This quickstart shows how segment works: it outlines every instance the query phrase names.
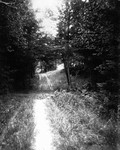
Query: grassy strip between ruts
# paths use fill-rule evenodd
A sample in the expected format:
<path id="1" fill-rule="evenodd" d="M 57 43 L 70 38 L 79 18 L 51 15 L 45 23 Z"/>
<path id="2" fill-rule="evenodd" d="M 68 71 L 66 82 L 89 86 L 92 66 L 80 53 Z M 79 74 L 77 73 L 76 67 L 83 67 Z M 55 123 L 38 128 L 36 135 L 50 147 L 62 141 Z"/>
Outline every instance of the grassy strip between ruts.
<path id="1" fill-rule="evenodd" d="M 54 137 L 54 144 L 57 150 L 88 150 L 86 149 L 93 150 L 99 150 L 103 149 L 103 146 L 108 145 L 106 135 L 104 134 L 108 134 L 110 136 L 109 133 L 112 128 L 111 120 L 107 121 L 104 120 L 104 121 L 100 119 L 99 115 L 100 105 L 97 105 L 97 98 L 88 95 L 80 94 L 82 95 L 76 94 L 74 94 L 70 92 L 61 91 L 63 92 L 55 92 L 55 95 L 49 100 L 47 104 L 48 108 L 48 116 L 51 122 L 51 126 L 53 127 Z M 110 138 L 114 138 L 115 137 L 108 137 Z"/>

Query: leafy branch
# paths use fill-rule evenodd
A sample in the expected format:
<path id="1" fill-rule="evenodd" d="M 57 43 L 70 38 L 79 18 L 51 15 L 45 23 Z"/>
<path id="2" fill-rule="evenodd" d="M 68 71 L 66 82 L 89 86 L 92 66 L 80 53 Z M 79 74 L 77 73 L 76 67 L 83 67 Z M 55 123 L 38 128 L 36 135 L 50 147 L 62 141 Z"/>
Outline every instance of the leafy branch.
<path id="1" fill-rule="evenodd" d="M 9 7 L 17 9 L 17 8 L 11 5 L 15 4 L 15 2 L 13 3 L 3 2 L 5 1 L 0 0 L 0 3 L 5 5 Z"/>

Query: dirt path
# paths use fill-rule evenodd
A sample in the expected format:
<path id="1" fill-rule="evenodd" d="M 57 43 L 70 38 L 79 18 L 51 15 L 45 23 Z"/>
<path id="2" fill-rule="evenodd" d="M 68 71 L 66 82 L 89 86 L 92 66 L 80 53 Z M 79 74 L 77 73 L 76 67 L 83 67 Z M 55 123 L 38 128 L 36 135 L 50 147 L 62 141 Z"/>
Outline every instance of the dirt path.
<path id="1" fill-rule="evenodd" d="M 63 150 L 77 150 L 79 149 L 75 147 L 70 143 L 74 143 L 74 139 L 71 138 L 75 137 L 72 134 L 71 129 L 70 131 L 70 135 L 68 132 L 70 127 L 73 128 L 70 123 L 69 118 L 69 113 L 66 111 L 62 111 L 55 106 L 57 105 L 53 102 L 55 94 L 52 90 L 58 86 L 60 85 L 59 82 L 64 79 L 61 77 L 65 77 L 60 73 L 60 69 L 56 71 L 51 71 L 45 74 L 41 74 L 39 78 L 39 85 L 42 86 L 42 91 L 38 92 L 40 93 L 36 93 L 22 94 L 24 93 L 14 94 L 10 99 L 10 105 L 5 106 L 6 108 L 5 107 L 6 115 L 5 113 L 4 117 L 8 118 L 5 125 L 1 121 L 0 124 L 0 150 L 58 150 L 56 149 Z M 95 144 L 93 145 L 89 145 L 91 146 L 85 145 L 81 146 L 80 150 L 114 150 L 114 149 L 105 145 L 101 147 L 101 146 Z M 60 97 L 58 96 L 56 98 L 56 100 L 60 102 Z M 66 107 L 71 110 L 70 104 Z M 61 103 L 64 96 L 65 96 L 63 91 L 63 98 L 62 96 Z M 11 105 L 11 100 L 13 100 L 14 98 L 14 100 Z M 80 130 L 81 133 L 84 133 L 84 131 Z M 59 93 L 61 97 L 61 92 L 58 92 L 59 96 Z M 82 128 L 83 125 L 78 126 Z M 17 107 L 13 107 L 16 105 L 17 103 Z M 65 140 L 67 142 L 67 146 L 65 142 Z M 0 111 L 1 115 L 3 115 Z M 50 87 L 51 85 L 52 89 Z M 70 98 L 71 100 L 71 95 Z M 7 111 L 10 110 L 12 111 Z M 70 116 L 72 115 L 71 113 Z M 82 118 L 82 113 L 81 116 Z M 68 126 L 69 128 L 67 129 Z"/>
<path id="2" fill-rule="evenodd" d="M 0 136 L 0 150 L 53 150 L 52 145 L 52 137 L 51 128 L 49 124 L 49 121 L 47 120 L 46 101 L 51 97 L 52 93 L 43 93 L 39 94 L 34 93 L 30 94 L 26 94 L 28 95 L 21 94 L 23 98 L 24 97 L 25 97 L 22 103 L 17 110 L 14 110 L 14 112 L 10 119 L 9 120 L 6 126 L 4 126 L 2 133 Z"/>
<path id="3" fill-rule="evenodd" d="M 59 80 L 59 76 L 58 75 L 60 70 L 58 71 L 59 70 L 55 71 L 51 71 L 45 74 L 40 74 L 39 77 L 39 81 L 40 89 L 42 86 L 42 92 L 38 93 L 20 94 L 15 95 L 12 97 L 16 97 L 16 99 L 13 104 L 8 105 L 9 107 L 13 107 L 13 105 L 16 105 L 18 97 L 20 97 L 19 107 L 14 110 L 12 110 L 11 116 L 7 121 L 7 122 L 3 127 L 2 132 L 0 136 L 0 150 L 52 150 L 54 149 L 52 145 L 53 145 L 52 140 L 53 142 L 53 136 L 49 122 L 47 118 L 46 103 L 50 98 L 53 93 L 49 91 L 53 91 L 53 87 Z M 7 113 L 6 111 L 5 117 L 10 116 L 8 111 Z M 57 72 L 57 78 L 56 76 L 55 78 L 56 74 Z M 56 77 L 56 82 L 52 82 L 55 81 L 55 80 Z"/>
<path id="4" fill-rule="evenodd" d="M 36 75 L 38 78 L 37 85 L 38 83 L 38 89 L 41 91 L 52 91 L 56 90 L 56 89 L 61 87 L 62 84 L 62 88 L 63 87 L 67 85 L 66 76 L 64 72 L 62 67 L 62 69 L 60 68 L 59 68 L 56 70 L 50 71 L 46 73 L 37 73 Z"/>
<path id="5" fill-rule="evenodd" d="M 47 118 L 47 112 L 46 103 L 48 99 L 42 99 L 44 100 L 39 101 L 41 100 L 35 100 L 34 103 L 34 118 L 35 128 L 34 132 L 35 138 L 34 136 L 35 141 L 33 143 L 33 149 L 36 150 L 53 150 L 53 133 L 51 132 L 51 128 L 49 120 Z"/>

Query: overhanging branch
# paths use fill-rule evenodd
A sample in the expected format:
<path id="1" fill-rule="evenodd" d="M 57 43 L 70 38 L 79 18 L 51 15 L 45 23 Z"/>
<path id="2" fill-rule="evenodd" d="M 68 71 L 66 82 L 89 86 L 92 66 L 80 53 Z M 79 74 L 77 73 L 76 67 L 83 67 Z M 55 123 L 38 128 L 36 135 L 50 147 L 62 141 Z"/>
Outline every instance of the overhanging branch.
<path id="1" fill-rule="evenodd" d="M 16 7 L 12 6 L 14 3 L 11 3 L 5 2 L 1 0 L 0 1 L 0 3 L 12 8 L 17 9 Z"/>

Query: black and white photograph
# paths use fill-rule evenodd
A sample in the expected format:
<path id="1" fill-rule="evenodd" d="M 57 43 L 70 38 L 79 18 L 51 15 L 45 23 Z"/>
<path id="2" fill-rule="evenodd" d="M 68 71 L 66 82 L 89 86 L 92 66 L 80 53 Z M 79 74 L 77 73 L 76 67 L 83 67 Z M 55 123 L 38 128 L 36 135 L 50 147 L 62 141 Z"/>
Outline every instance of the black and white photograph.
<path id="1" fill-rule="evenodd" d="M 0 150 L 120 150 L 120 0 L 0 0 Z"/>

